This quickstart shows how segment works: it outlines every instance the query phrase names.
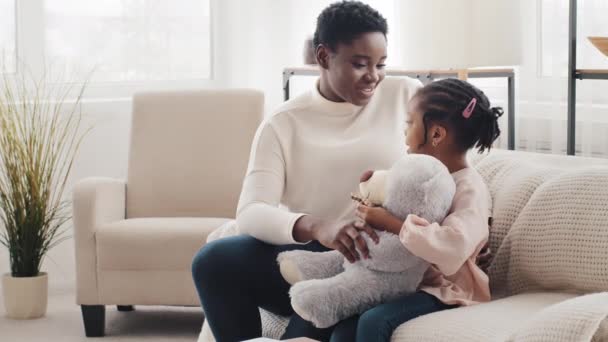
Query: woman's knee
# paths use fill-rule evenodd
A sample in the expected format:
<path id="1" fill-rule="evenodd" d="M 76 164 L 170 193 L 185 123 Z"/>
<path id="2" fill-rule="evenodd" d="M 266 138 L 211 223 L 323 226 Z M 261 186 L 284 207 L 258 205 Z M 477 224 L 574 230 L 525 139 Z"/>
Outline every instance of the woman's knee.
<path id="1" fill-rule="evenodd" d="M 207 244 L 202 247 L 197 253 L 194 257 L 192 263 L 191 268 L 193 277 L 196 282 L 202 281 L 207 273 L 212 273 L 212 269 L 215 264 L 221 263 L 221 259 L 222 255 L 221 250 L 217 244 L 219 240 Z"/>
<path id="2" fill-rule="evenodd" d="M 226 275 L 238 273 L 239 272 L 226 272 L 226 270 L 234 270 L 244 267 L 248 260 L 255 259 L 255 254 L 261 242 L 256 239 L 249 236 L 236 236 L 238 237 L 223 238 L 209 243 L 202 247 L 193 258 L 191 267 L 193 279 L 199 285 L 207 280 L 214 282 L 221 281 L 221 277 Z"/>

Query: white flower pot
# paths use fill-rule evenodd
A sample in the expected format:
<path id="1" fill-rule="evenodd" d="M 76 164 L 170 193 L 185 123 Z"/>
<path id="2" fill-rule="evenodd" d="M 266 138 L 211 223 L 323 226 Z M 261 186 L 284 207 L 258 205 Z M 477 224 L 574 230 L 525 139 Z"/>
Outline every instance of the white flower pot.
<path id="1" fill-rule="evenodd" d="M 48 275 L 42 271 L 37 277 L 13 277 L 9 274 L 4 274 L 2 278 L 3 298 L 7 317 L 14 319 L 30 319 L 39 318 L 45 315 L 47 307 L 48 291 Z"/>

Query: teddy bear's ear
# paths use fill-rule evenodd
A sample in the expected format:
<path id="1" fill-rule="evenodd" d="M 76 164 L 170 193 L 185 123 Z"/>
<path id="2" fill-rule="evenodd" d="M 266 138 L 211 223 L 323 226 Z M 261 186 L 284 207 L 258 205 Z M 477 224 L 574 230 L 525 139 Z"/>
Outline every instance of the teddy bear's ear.
<path id="1" fill-rule="evenodd" d="M 386 183 L 387 179 L 388 171 L 384 170 L 380 170 L 378 171 L 374 171 L 373 175 L 367 181 L 359 183 L 359 191 L 362 197 L 368 200 L 375 205 L 382 205 L 385 199 Z"/>

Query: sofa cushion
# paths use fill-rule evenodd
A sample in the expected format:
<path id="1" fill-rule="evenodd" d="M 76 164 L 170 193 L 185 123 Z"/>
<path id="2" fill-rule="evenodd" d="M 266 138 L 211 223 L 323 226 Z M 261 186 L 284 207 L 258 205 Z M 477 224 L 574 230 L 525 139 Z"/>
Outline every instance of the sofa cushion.
<path id="1" fill-rule="evenodd" d="M 97 228 L 95 236 L 97 249 L 97 266 L 99 270 L 181 270 L 190 271 L 192 260 L 195 254 L 204 244 L 208 234 L 228 220 L 223 218 L 143 218 L 139 219 L 131 219 L 105 224 Z"/>
<path id="2" fill-rule="evenodd" d="M 608 160 L 604 159 L 551 155 L 516 151 L 493 150 L 489 155 L 470 155 L 470 161 L 483 177 L 489 188 L 493 203 L 493 222 L 490 232 L 490 245 L 496 256 L 490 269 L 490 282 L 493 298 L 497 298 L 526 291 L 563 290 L 578 289 L 584 291 L 596 291 L 606 289 L 604 282 L 594 275 L 601 269 L 588 263 L 577 272 L 566 271 L 574 281 L 564 282 L 552 276 L 547 279 L 543 275 L 562 273 L 566 268 L 575 267 L 582 258 L 563 258 L 569 253 L 562 253 L 561 249 L 570 249 L 572 253 L 585 255 L 586 261 L 591 250 L 601 253 L 607 249 L 601 245 L 608 223 L 604 214 L 606 186 L 606 178 L 600 173 L 608 171 Z M 599 241 L 597 245 L 580 243 L 575 239 L 592 234 Z M 581 283 L 589 276 L 601 282 L 590 286 Z M 522 279 L 521 269 L 527 266 L 528 259 L 534 265 Z M 579 232 L 576 237 L 566 232 L 575 230 Z M 518 242 L 517 247 L 511 246 L 515 238 Z M 578 276 L 583 277 L 582 282 L 575 281 Z M 533 243 L 529 236 L 537 236 Z M 558 230 L 563 230 L 563 234 L 557 235 Z"/>
<path id="3" fill-rule="evenodd" d="M 100 270 L 97 274 L 99 303 L 107 305 L 160 305 L 195 306 L 200 307 L 200 302 L 190 270 Z"/>
<path id="4" fill-rule="evenodd" d="M 518 295 L 482 304 L 443 311 L 419 317 L 402 325 L 394 331 L 391 341 L 396 342 L 422 341 L 447 342 L 465 341 L 470 342 L 503 341 L 516 331 L 538 312 L 551 305 L 573 298 L 576 295 L 563 293 L 532 293 Z"/>
<path id="5" fill-rule="evenodd" d="M 502 284 L 506 295 L 533 291 L 576 291 L 580 293 L 603 291 L 608 289 L 608 220 L 608 167 L 591 167 L 562 173 L 538 187 L 525 206 L 497 251 L 490 275 L 493 282 Z"/>
<path id="6" fill-rule="evenodd" d="M 536 314 L 529 320 L 514 334 L 509 338 L 508 342 L 558 342 L 581 341 L 604 341 L 608 340 L 605 323 L 608 312 L 608 292 L 604 292 L 581 296 L 552 305 L 542 310 Z"/>
<path id="7" fill-rule="evenodd" d="M 565 172 L 592 166 L 608 166 L 608 159 L 590 158 L 544 154 L 519 151 L 493 150 L 488 154 L 469 153 L 468 159 L 480 174 L 488 186 L 493 202 L 493 223 L 490 238 L 490 245 L 495 252 L 524 207 L 528 204 L 529 199 L 539 186 Z"/>
<path id="8" fill-rule="evenodd" d="M 503 341 L 525 324 L 529 319 L 542 310 L 554 304 L 576 297 L 576 294 L 560 293 L 528 293 L 514 296 L 482 304 L 443 311 L 419 317 L 403 324 L 397 328 L 393 334 L 391 341 L 396 342 L 417 342 L 421 341 L 448 342 L 472 342 Z M 260 309 L 266 337 L 279 338 L 287 325 L 288 318 L 274 315 Z M 209 341 L 214 341 L 204 327 L 198 342 Z"/>
<path id="9" fill-rule="evenodd" d="M 563 171 L 555 166 L 544 166 L 517 159 L 513 159 L 501 154 L 489 156 L 478 164 L 476 168 L 488 186 L 492 200 L 492 215 L 493 219 L 490 240 L 492 250 L 497 251 L 507 233 L 533 194 L 540 185 Z"/>

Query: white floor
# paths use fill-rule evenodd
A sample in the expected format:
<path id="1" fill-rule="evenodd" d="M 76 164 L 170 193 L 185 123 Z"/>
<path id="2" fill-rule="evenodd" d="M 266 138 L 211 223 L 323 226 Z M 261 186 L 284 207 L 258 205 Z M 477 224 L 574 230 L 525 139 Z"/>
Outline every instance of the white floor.
<path id="1" fill-rule="evenodd" d="M 200 308 L 149 307 L 137 307 L 131 312 L 118 312 L 115 307 L 106 306 L 106 324 L 105 328 L 106 336 L 101 339 L 89 339 L 85 338 L 80 309 L 75 303 L 73 290 L 56 290 L 50 292 L 47 313 L 44 318 L 33 320 L 11 320 L 5 316 L 3 302 L 0 294 L 0 342 L 14 342 L 63 341 L 67 342 L 78 341 L 101 341 L 105 342 L 122 341 L 147 341 L 196 341 L 202 325 L 203 315 Z"/>

